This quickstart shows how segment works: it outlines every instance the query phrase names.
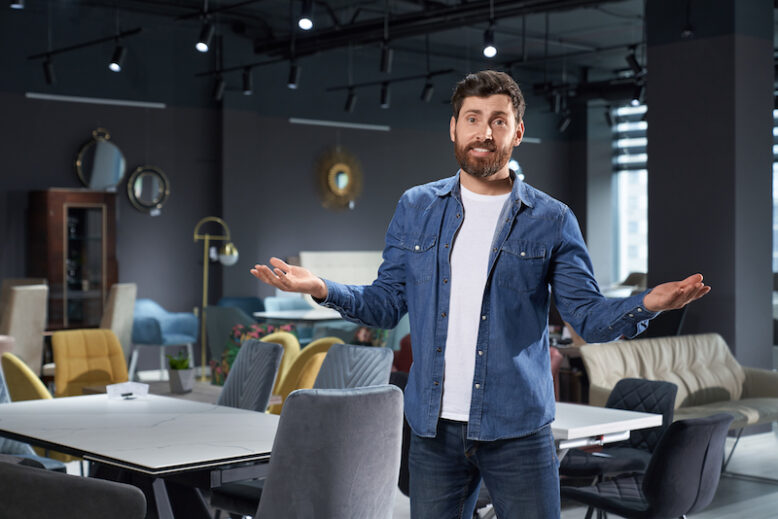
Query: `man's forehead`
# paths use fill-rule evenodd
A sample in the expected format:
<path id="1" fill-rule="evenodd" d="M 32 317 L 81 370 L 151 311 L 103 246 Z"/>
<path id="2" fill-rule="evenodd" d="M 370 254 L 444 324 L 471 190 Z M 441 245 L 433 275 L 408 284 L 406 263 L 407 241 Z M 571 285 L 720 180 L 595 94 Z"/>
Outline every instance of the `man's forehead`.
<path id="1" fill-rule="evenodd" d="M 505 94 L 493 94 L 488 96 L 469 96 L 464 98 L 459 112 L 473 111 L 486 112 L 497 112 L 514 113 L 514 108 L 510 97 Z"/>

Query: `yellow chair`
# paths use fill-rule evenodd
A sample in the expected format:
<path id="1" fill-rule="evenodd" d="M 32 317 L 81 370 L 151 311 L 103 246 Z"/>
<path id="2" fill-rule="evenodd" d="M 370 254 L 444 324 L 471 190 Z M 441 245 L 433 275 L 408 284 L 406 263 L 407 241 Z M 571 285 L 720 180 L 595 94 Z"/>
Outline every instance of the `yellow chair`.
<path id="1" fill-rule="evenodd" d="M 297 389 L 306 388 L 312 388 L 322 362 L 323 362 L 323 355 L 319 361 L 317 366 L 315 362 L 308 366 L 308 362 L 315 356 L 320 353 L 326 354 L 332 345 L 343 342 L 339 337 L 324 337 L 314 341 L 301 350 L 299 354 L 282 379 L 279 373 L 273 393 L 275 397 L 281 396 L 281 403 L 274 404 L 268 407 L 268 412 L 275 414 L 280 414 L 284 401 L 291 392 Z M 302 385 L 304 381 L 306 385 Z"/>
<path id="2" fill-rule="evenodd" d="M 325 352 L 320 352 L 310 357 L 301 370 L 296 389 L 312 389 L 315 383 L 316 379 L 327 353 Z"/>
<path id="3" fill-rule="evenodd" d="M 12 353 L 6 352 L 0 357 L 0 361 L 10 396 L 13 402 L 42 399 L 52 399 L 51 394 L 35 373 L 18 357 Z M 73 461 L 80 460 L 80 458 L 57 452 L 51 451 L 37 447 L 33 447 L 38 455 L 45 456 L 66 463 Z"/>
<path id="4" fill-rule="evenodd" d="M 272 333 L 260 339 L 263 342 L 282 344 L 284 351 L 272 393 L 276 395 L 280 382 L 285 376 L 297 357 L 300 353 L 300 345 L 296 336 L 292 333 L 280 331 Z"/>
<path id="5" fill-rule="evenodd" d="M 124 353 L 117 337 L 112 330 L 105 329 L 79 329 L 54 332 L 52 336 L 52 347 L 55 370 L 55 397 L 82 395 L 84 386 L 106 385 L 128 381 L 128 373 Z"/>

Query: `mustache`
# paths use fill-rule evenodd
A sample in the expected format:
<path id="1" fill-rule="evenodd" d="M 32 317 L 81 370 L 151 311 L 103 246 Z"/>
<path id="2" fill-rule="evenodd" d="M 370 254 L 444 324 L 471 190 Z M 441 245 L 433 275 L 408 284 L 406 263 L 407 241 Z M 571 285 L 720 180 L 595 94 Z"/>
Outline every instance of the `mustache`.
<path id="1" fill-rule="evenodd" d="M 480 148 L 485 149 L 489 151 L 496 151 L 496 146 L 493 140 L 488 140 L 486 141 L 478 142 L 470 144 L 466 147 L 466 151 L 468 151 L 476 148 Z"/>

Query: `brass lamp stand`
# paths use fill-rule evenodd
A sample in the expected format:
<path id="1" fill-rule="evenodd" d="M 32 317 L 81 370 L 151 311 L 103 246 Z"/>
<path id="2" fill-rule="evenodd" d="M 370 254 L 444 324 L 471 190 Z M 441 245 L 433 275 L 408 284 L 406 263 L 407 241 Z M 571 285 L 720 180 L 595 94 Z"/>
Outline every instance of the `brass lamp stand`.
<path id="1" fill-rule="evenodd" d="M 200 333 L 201 341 L 201 373 L 198 380 L 203 381 L 208 379 L 205 373 L 207 339 L 206 341 L 206 309 L 208 302 L 208 281 L 210 241 L 223 241 L 224 243 L 219 251 L 218 259 L 224 266 L 233 266 L 237 261 L 239 256 L 238 251 L 234 244 L 230 240 L 230 231 L 225 221 L 217 217 L 210 216 L 202 219 L 196 224 L 194 231 L 194 242 L 204 240 L 203 257 L 203 292 L 201 314 L 201 329 Z M 200 232 L 201 226 L 209 222 L 214 222 L 218 224 L 222 227 L 222 234 L 209 234 Z"/>

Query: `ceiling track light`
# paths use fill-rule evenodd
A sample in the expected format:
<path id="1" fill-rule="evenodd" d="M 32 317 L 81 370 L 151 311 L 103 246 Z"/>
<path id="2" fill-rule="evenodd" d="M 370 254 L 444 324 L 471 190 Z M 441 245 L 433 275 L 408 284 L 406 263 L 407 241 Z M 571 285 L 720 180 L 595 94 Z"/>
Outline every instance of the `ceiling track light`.
<path id="1" fill-rule="evenodd" d="M 243 84 L 242 90 L 244 96 L 252 95 L 253 91 L 253 83 L 252 72 L 250 68 L 246 68 L 243 72 L 242 77 L 242 86 Z"/>
<path id="2" fill-rule="evenodd" d="M 299 84 L 301 71 L 301 67 L 294 62 L 293 61 L 290 65 L 287 85 L 289 89 L 297 90 Z"/>
<path id="3" fill-rule="evenodd" d="M 216 80 L 214 86 L 213 97 L 217 102 L 222 100 L 226 89 L 226 83 L 220 75 Z"/>
<path id="4" fill-rule="evenodd" d="M 633 96 L 630 102 L 630 106 L 639 106 L 643 99 L 645 87 L 643 83 L 639 83 L 635 85 Z"/>
<path id="5" fill-rule="evenodd" d="M 429 77 L 428 77 L 422 91 L 420 98 L 423 102 L 428 103 L 431 101 L 434 93 L 434 87 Z"/>
<path id="6" fill-rule="evenodd" d="M 637 76 L 643 74 L 643 68 L 637 60 L 634 47 L 632 48 L 630 53 L 625 58 L 626 61 L 633 73 Z"/>
<path id="7" fill-rule="evenodd" d="M 356 104 L 357 100 L 357 96 L 353 88 L 349 88 L 348 94 L 346 102 L 344 106 L 344 111 L 351 113 L 354 111 Z"/>
<path id="8" fill-rule="evenodd" d="M 569 111 L 568 111 L 563 114 L 563 116 L 558 125 L 558 131 L 561 133 L 565 132 L 571 123 L 572 122 L 572 118 Z"/>
<path id="9" fill-rule="evenodd" d="M 385 40 L 382 45 L 380 68 L 381 73 L 390 74 L 391 72 L 393 56 L 393 49 L 389 45 L 388 41 Z"/>
<path id="10" fill-rule="evenodd" d="M 386 109 L 390 108 L 390 86 L 388 82 L 383 82 L 381 86 L 380 101 L 380 106 L 382 109 Z"/>
<path id="11" fill-rule="evenodd" d="M 298 27 L 303 30 L 307 31 L 313 29 L 313 0 L 302 0 L 302 8 L 300 16 L 298 19 Z"/>
<path id="12" fill-rule="evenodd" d="M 45 79 L 47 84 L 52 85 L 56 83 L 56 77 L 54 69 L 53 62 L 49 56 L 43 62 L 43 67 Z"/>
<path id="13" fill-rule="evenodd" d="M 109 64 L 109 69 L 114 72 L 120 72 L 122 69 L 122 65 L 126 52 L 125 46 L 120 45 L 117 41 L 117 44 L 114 50 L 111 60 Z"/>
<path id="14" fill-rule="evenodd" d="M 195 46 L 197 51 L 204 53 L 208 52 L 210 47 L 211 43 L 215 30 L 214 25 L 206 20 L 203 24 L 200 33 L 198 40 Z"/>
<path id="15" fill-rule="evenodd" d="M 24 9 L 25 5 L 23 0 L 10 0 L 10 8 L 15 9 Z"/>
<path id="16" fill-rule="evenodd" d="M 495 39 L 493 26 L 491 23 L 484 33 L 483 55 L 488 58 L 494 58 L 497 54 L 497 49 L 495 45 Z"/>

